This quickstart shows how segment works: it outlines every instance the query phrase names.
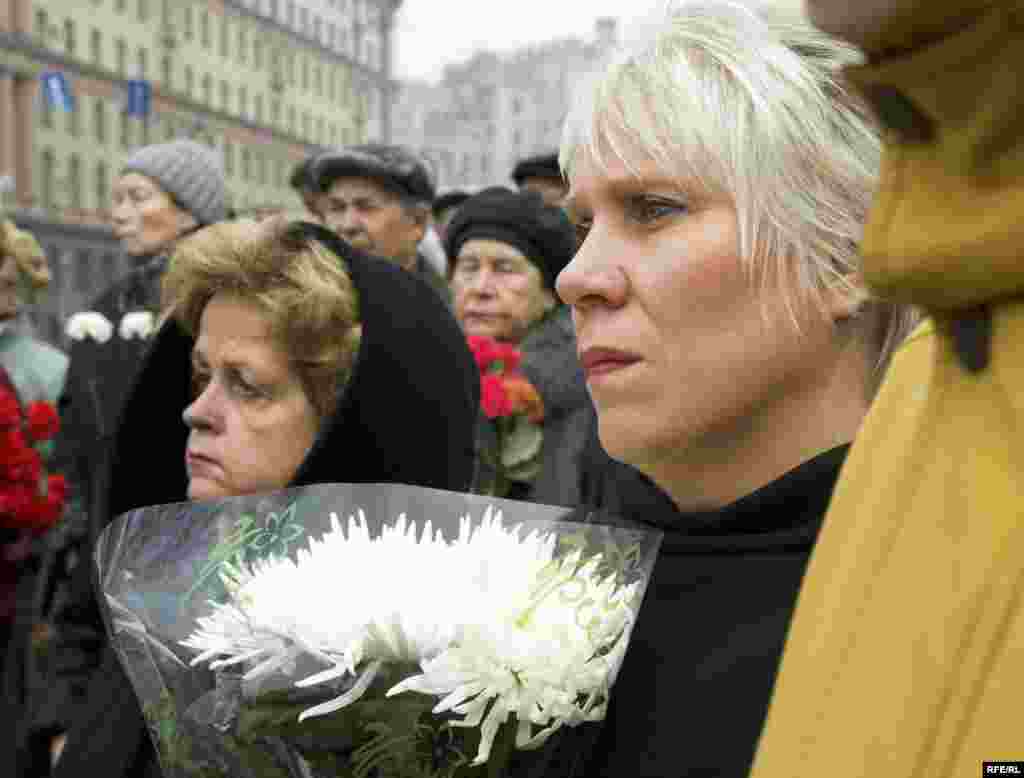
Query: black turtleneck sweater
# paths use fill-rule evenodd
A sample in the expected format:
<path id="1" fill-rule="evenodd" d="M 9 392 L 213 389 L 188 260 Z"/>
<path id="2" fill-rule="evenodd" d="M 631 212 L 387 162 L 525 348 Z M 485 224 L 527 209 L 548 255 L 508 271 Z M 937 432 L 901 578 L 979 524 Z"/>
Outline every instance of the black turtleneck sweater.
<path id="1" fill-rule="evenodd" d="M 681 513 L 670 508 L 629 518 L 656 524 L 665 531 L 665 538 L 623 666 L 613 691 L 606 723 L 585 775 L 621 778 L 743 777 L 748 774 L 765 716 L 800 583 L 847 449 L 844 445 L 812 459 L 773 482 L 727 507 L 709 512 Z"/>

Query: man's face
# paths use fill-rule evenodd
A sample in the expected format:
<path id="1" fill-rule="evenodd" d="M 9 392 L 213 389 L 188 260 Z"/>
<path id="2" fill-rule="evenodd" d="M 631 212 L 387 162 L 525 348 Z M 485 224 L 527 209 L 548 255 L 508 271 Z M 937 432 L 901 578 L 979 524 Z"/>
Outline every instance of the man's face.
<path id="1" fill-rule="evenodd" d="M 318 203 L 323 224 L 356 247 L 391 260 L 408 270 L 415 267 L 418 245 L 425 235 L 426 217 L 417 215 L 404 206 L 398 196 L 372 179 L 345 177 L 334 180 Z"/>

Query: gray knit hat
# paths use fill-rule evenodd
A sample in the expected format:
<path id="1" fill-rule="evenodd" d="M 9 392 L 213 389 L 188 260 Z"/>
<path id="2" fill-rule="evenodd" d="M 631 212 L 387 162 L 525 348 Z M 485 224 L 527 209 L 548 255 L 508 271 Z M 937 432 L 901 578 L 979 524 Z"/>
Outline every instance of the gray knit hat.
<path id="1" fill-rule="evenodd" d="M 133 172 L 144 175 L 154 180 L 172 197 L 182 209 L 191 213 L 202 226 L 223 220 L 226 216 L 226 199 L 224 173 L 218 155 L 209 147 L 191 140 L 179 139 L 170 142 L 142 147 L 130 155 L 122 167 L 122 174 Z"/>

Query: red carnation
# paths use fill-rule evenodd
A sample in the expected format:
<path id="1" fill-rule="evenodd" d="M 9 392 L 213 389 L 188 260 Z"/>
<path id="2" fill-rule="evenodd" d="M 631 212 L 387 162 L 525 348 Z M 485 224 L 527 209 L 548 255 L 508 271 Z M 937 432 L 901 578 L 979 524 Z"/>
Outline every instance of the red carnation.
<path id="1" fill-rule="evenodd" d="M 501 377 L 493 374 L 486 374 L 481 377 L 481 407 L 486 416 L 492 419 L 507 416 L 512 413 L 512 403 Z"/>
<path id="2" fill-rule="evenodd" d="M 35 442 L 45 441 L 54 437 L 59 430 L 60 424 L 58 414 L 51 404 L 44 402 L 34 402 L 28 406 L 27 415 L 29 436 Z"/>
<path id="3" fill-rule="evenodd" d="M 494 339 L 484 336 L 475 336 L 471 335 L 467 337 L 467 343 L 480 370 L 487 371 L 492 363 L 496 358 L 496 351 L 497 343 Z"/>
<path id="4" fill-rule="evenodd" d="M 501 362 L 503 373 L 515 372 L 519 367 L 521 360 L 521 353 L 517 348 L 508 344 L 495 342 L 495 354 L 496 360 Z"/>
<path id="5" fill-rule="evenodd" d="M 0 384 L 0 427 L 20 424 L 22 420 L 21 408 L 15 395 L 8 389 Z"/>

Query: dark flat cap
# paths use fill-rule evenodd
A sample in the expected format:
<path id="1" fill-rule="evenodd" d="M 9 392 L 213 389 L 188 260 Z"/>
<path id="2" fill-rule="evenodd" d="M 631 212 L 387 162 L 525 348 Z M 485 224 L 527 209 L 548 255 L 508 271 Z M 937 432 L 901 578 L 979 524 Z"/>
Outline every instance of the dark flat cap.
<path id="1" fill-rule="evenodd" d="M 422 202 L 431 203 L 434 199 L 436 187 L 433 174 L 425 161 L 413 150 L 404 146 L 371 143 L 344 147 L 322 152 L 312 160 L 310 174 L 319 191 L 325 191 L 336 179 L 344 177 L 363 177 L 376 180 L 396 192 Z"/>
<path id="2" fill-rule="evenodd" d="M 524 180 L 532 177 L 541 178 L 551 178 L 561 180 L 563 176 L 559 165 L 557 153 L 548 153 L 525 158 L 518 162 L 513 170 L 511 177 L 517 186 L 521 186 Z"/>
<path id="3" fill-rule="evenodd" d="M 472 238 L 496 240 L 517 248 L 540 270 L 547 288 L 553 289 L 558 274 L 571 260 L 576 250 L 575 231 L 564 210 L 545 203 L 538 193 L 527 191 L 516 192 L 503 187 L 491 187 L 465 201 L 459 208 L 446 233 L 445 246 L 453 270 L 461 246 Z"/>

